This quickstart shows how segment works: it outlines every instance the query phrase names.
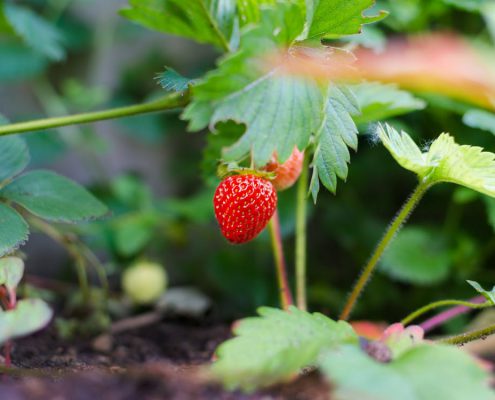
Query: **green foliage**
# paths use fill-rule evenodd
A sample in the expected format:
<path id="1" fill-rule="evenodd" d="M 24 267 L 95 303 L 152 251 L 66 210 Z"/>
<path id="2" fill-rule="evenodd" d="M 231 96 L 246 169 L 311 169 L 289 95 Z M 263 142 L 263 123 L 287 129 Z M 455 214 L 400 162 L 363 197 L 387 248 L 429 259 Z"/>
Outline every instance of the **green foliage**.
<path id="1" fill-rule="evenodd" d="M 221 48 L 227 47 L 234 30 L 235 6 L 235 0 L 192 0 L 185 2 L 181 0 L 130 0 L 130 7 L 121 11 L 121 15 L 133 21 L 152 29 L 162 32 L 189 38 L 202 43 L 209 43 Z"/>
<path id="2" fill-rule="evenodd" d="M 434 141 L 426 153 L 421 151 L 407 133 L 403 132 L 399 133 L 389 125 L 379 125 L 378 134 L 384 145 L 401 166 L 417 174 L 420 180 L 426 179 L 430 184 L 442 182 L 451 182 L 471 189 L 490 196 L 495 197 L 495 154 L 483 151 L 479 146 L 458 145 L 449 134 L 443 133 Z"/>
<path id="3" fill-rule="evenodd" d="M 381 270 L 397 280 L 418 284 L 431 284 L 440 282 L 446 278 L 452 265 L 452 255 L 447 246 L 446 240 L 438 230 L 422 228 L 422 227 L 410 226 L 402 229 L 399 233 L 394 241 L 384 255 L 381 264 Z"/>
<path id="4" fill-rule="evenodd" d="M 27 223 L 14 209 L 0 202 L 0 256 L 10 253 L 24 243 L 28 239 L 29 229 Z"/>
<path id="5" fill-rule="evenodd" d="M 7 4 L 4 9 L 5 17 L 16 33 L 28 45 L 36 52 L 51 60 L 58 61 L 62 60 L 65 56 L 65 51 L 62 45 L 62 35 L 54 26 L 27 8 L 12 4 Z"/>
<path id="6" fill-rule="evenodd" d="M 26 299 L 18 302 L 15 309 L 6 311 L 0 312 L 0 344 L 10 340 L 30 334 L 46 326 L 52 318 L 52 311 L 44 301 L 37 299 Z"/>
<path id="7" fill-rule="evenodd" d="M 0 53 L 2 56 L 2 62 L 0 62 L 0 82 L 9 82 L 18 81 L 35 77 L 44 71 L 48 64 L 46 59 L 42 56 L 19 44 L 18 43 L 0 43 Z"/>
<path id="8" fill-rule="evenodd" d="M 491 0 L 443 0 L 445 3 L 465 10 L 470 11 L 481 11 L 482 8 L 491 3 Z"/>
<path id="9" fill-rule="evenodd" d="M 424 109 L 427 105 L 424 101 L 414 97 L 409 92 L 399 89 L 395 84 L 383 84 L 376 82 L 367 82 L 351 86 L 352 90 L 357 99 L 361 113 L 352 117 L 357 124 L 362 124 L 386 119 L 413 111 Z"/>
<path id="10" fill-rule="evenodd" d="M 307 13 L 310 27 L 308 34 L 308 39 L 319 38 L 323 38 L 327 39 L 334 38 L 338 38 L 342 36 L 354 34 L 360 31 L 363 24 L 372 23 L 380 20 L 387 16 L 387 12 L 382 12 L 375 16 L 369 17 L 363 15 L 363 11 L 373 6 L 376 0 L 358 0 L 350 2 L 346 0 L 310 0 L 309 2 L 311 11 Z"/>
<path id="11" fill-rule="evenodd" d="M 394 400 L 399 398 L 403 400 L 438 400 L 493 399 L 493 393 L 489 387 L 488 380 L 489 376 L 487 371 L 483 370 L 469 354 L 456 348 L 440 345 L 422 344 L 411 348 L 389 363 L 379 363 L 355 346 L 348 345 L 333 348 L 324 353 L 320 359 L 319 364 L 324 374 L 332 384 L 334 397 L 349 400 L 377 399 L 384 400 Z"/>
<path id="12" fill-rule="evenodd" d="M 0 285 L 4 285 L 8 290 L 15 290 L 22 278 L 24 273 L 24 264 L 23 260 L 17 257 L 5 257 L 0 259 Z"/>
<path id="13" fill-rule="evenodd" d="M 487 111 L 474 109 L 476 110 L 470 110 L 466 112 L 463 116 L 463 122 L 467 125 L 471 127 L 480 129 L 488 131 L 495 135 L 495 114 Z"/>
<path id="14" fill-rule="evenodd" d="M 359 114 L 357 104 L 349 88 L 343 86 L 327 89 L 312 79 L 283 75 L 276 69 L 267 71 L 259 61 L 268 53 L 283 50 L 308 38 L 323 37 L 339 37 L 343 35 L 357 33 L 363 23 L 374 22 L 375 18 L 362 17 L 362 12 L 371 5 L 373 1 L 361 1 L 357 3 L 322 1 L 316 2 L 262 2 L 266 6 L 254 12 L 256 1 L 245 4 L 246 20 L 259 22 L 241 31 L 239 51 L 222 59 L 217 69 L 207 74 L 203 81 L 193 88 L 193 100 L 182 116 L 190 121 L 189 129 L 198 130 L 209 126 L 214 128 L 219 123 L 230 120 L 246 126 L 245 134 L 233 145 L 224 148 L 223 158 L 228 161 L 239 161 L 251 154 L 254 166 L 262 167 L 276 150 L 280 161 L 285 161 L 296 146 L 301 149 L 308 147 L 312 133 L 316 138 L 316 155 L 313 163 L 314 171 L 311 189 L 315 199 L 319 189 L 318 179 L 330 190 L 335 192 L 337 177 L 345 179 L 347 175 L 347 164 L 350 158 L 347 146 L 355 148 L 357 144 L 357 129 L 350 116 Z"/>
<path id="15" fill-rule="evenodd" d="M 349 89 L 344 86 L 329 85 L 327 95 L 321 117 L 321 124 L 316 134 L 315 138 L 316 146 L 313 161 L 313 175 L 311 180 L 310 189 L 315 203 L 319 189 L 318 177 L 326 188 L 335 193 L 337 182 L 337 176 L 345 181 L 348 171 L 347 165 L 350 161 L 350 156 L 347 146 L 357 151 L 358 140 L 357 138 L 358 130 L 351 116 L 359 113 L 359 107 L 353 94 Z"/>
<path id="16" fill-rule="evenodd" d="M 28 164 L 30 159 L 28 149 L 25 141 L 18 137 L 12 136 L 8 137 L 4 137 L 0 138 L 0 183 L 5 184 L 6 180 L 10 179 L 19 173 L 23 171 Z"/>
<path id="17" fill-rule="evenodd" d="M 185 77 L 181 75 L 173 69 L 169 67 L 167 67 L 164 72 L 160 73 L 157 77 L 157 79 L 162 88 L 169 91 L 174 91 L 179 92 L 188 89 L 189 85 L 193 84 L 194 80 Z"/>
<path id="18" fill-rule="evenodd" d="M 335 322 L 318 313 L 312 314 L 290 307 L 288 312 L 276 309 L 263 307 L 258 310 L 260 317 L 247 318 L 241 321 L 234 331 L 236 336 L 222 344 L 217 351 L 218 360 L 213 364 L 212 371 L 228 388 L 233 389 L 238 387 L 248 391 L 261 386 L 265 386 L 288 379 L 302 369 L 315 363 L 318 355 L 323 349 L 337 344 L 357 342 L 357 338 L 350 325 L 343 321 Z"/>
<path id="19" fill-rule="evenodd" d="M 0 196 L 19 204 L 33 214 L 45 219 L 58 222 L 78 222 L 96 218 L 105 215 L 108 210 L 104 205 L 85 189 L 72 181 L 55 173 L 48 171 L 39 170 L 26 173 L 15 180 L 0 191 Z"/>
<path id="20" fill-rule="evenodd" d="M 495 286 L 493 287 L 491 291 L 486 291 L 488 290 L 483 289 L 481 285 L 475 281 L 467 280 L 467 281 L 476 291 L 484 296 L 487 300 L 489 302 L 495 305 Z"/>

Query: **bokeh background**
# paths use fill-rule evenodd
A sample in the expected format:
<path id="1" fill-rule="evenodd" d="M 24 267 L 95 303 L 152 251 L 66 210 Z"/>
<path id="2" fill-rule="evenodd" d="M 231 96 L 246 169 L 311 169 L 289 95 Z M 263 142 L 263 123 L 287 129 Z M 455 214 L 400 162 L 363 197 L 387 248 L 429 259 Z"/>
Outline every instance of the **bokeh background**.
<path id="1" fill-rule="evenodd" d="M 215 180 L 202 174 L 206 133 L 188 133 L 177 111 L 26 134 L 32 154 L 31 167 L 54 169 L 86 185 L 113 210 L 111 218 L 67 229 L 78 232 L 103 261 L 114 290 L 118 292 L 120 272 L 139 259 L 146 258 L 163 263 L 170 277 L 170 286 L 195 286 L 213 300 L 213 312 L 224 319 L 252 313 L 257 306 L 278 304 L 269 236 L 265 233 L 251 243 L 239 247 L 226 244 L 215 224 L 211 201 Z M 117 12 L 126 5 L 126 0 L 29 0 L 14 2 L 39 16 L 47 35 L 54 35 L 56 46 L 46 51 L 34 50 L 25 40 L 7 35 L 0 36 L 0 114 L 12 121 L 77 113 L 146 101 L 165 93 L 154 78 L 169 65 L 185 76 L 198 77 L 213 66 L 219 54 L 211 47 L 153 32 L 124 20 Z M 426 302 L 446 298 L 469 298 L 475 295 L 465 280 L 476 280 L 489 288 L 495 283 L 494 252 L 495 205 L 482 196 L 445 184 L 430 191 L 384 259 L 381 268 L 360 301 L 355 318 L 395 321 Z M 415 186 L 415 176 L 399 167 L 382 147 L 372 140 L 373 126 L 360 126 L 359 151 L 353 155 L 347 182 L 340 182 L 336 196 L 322 191 L 316 206 L 308 201 L 309 219 L 308 243 L 309 299 L 311 308 L 336 316 L 350 288 L 386 226 Z M 390 16 L 378 25 L 369 26 L 354 40 L 380 52 L 389 36 L 452 30 L 480 46 L 493 47 L 488 17 L 475 9 L 477 1 L 431 0 L 379 0 L 376 8 L 390 10 Z M 405 129 L 423 146 L 444 131 L 451 132 L 459 142 L 480 145 L 494 152 L 495 122 L 481 130 L 468 126 L 462 118 L 467 106 L 439 96 L 428 96 L 427 108 L 389 121 Z M 33 234 L 23 250 L 28 255 L 27 272 L 62 281 L 76 282 L 74 270 L 64 249 L 43 235 Z M 290 190 L 280 195 L 280 212 L 288 263 L 292 271 L 295 191 Z M 456 329 L 466 316 L 454 320 L 446 329 Z"/>

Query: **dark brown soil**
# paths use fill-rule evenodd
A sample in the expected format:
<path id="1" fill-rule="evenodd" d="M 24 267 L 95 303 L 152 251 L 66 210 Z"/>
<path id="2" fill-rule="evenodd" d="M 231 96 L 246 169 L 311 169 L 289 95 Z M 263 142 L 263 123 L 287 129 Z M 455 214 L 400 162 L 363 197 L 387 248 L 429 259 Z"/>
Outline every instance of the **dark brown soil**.
<path id="1" fill-rule="evenodd" d="M 46 330 L 27 339 L 17 341 L 13 354 L 14 369 L 0 379 L 0 400 L 190 400 L 328 400 L 329 388 L 315 372 L 285 385 L 249 395 L 236 392 L 225 392 L 216 384 L 209 381 L 203 372 L 217 345 L 229 336 L 229 327 L 224 324 L 204 325 L 189 321 L 164 321 L 152 326 L 94 340 L 67 343 L 57 338 L 53 330 Z"/>

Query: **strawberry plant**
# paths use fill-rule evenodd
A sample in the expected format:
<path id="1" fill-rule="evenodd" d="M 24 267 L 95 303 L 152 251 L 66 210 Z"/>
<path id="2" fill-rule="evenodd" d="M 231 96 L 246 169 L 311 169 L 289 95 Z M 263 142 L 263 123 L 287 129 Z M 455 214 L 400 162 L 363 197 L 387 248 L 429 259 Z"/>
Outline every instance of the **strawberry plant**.
<path id="1" fill-rule="evenodd" d="M 431 327 L 447 323 L 454 314 L 439 314 L 418 327 L 410 323 L 439 307 L 453 306 L 454 312 L 493 307 L 494 296 L 475 281 L 469 281 L 480 296 L 470 301 L 447 299 L 425 305 L 385 329 L 379 338 L 367 339 L 348 321 L 377 267 L 395 279 L 420 284 L 444 280 L 454 258 L 465 259 L 465 254 L 431 256 L 425 251 L 435 239 L 435 228 L 408 227 L 399 232 L 427 192 L 439 183 L 452 183 L 470 192 L 457 191 L 459 203 L 495 197 L 495 155 L 478 146 L 460 145 L 451 134 L 443 133 L 422 149 L 405 130 L 416 123 L 408 119 L 404 131 L 394 119 L 432 104 L 462 114 L 465 125 L 493 131 L 495 76 L 489 62 L 494 49 L 468 43 L 452 35 L 441 34 L 389 43 L 374 24 L 385 23 L 388 29 L 406 33 L 420 31 L 428 17 L 442 15 L 454 7 L 478 13 L 487 21 L 483 36 L 493 38 L 493 7 L 487 2 L 435 1 L 424 7 L 397 7 L 397 2 L 365 0 L 351 2 L 343 0 L 190 0 L 131 0 L 120 15 L 144 27 L 213 46 L 219 57 L 215 66 L 201 77 L 189 78 L 168 66 L 156 79 L 167 93 L 149 102 L 100 111 L 1 125 L 0 135 L 6 136 L 161 111 L 180 109 L 190 131 L 207 131 L 207 142 L 202 164 L 207 184 L 217 189 L 209 198 L 222 235 L 233 245 L 253 241 L 269 227 L 281 308 L 261 307 L 256 316 L 235 323 L 234 337 L 219 346 L 209 374 L 229 389 L 248 392 L 287 381 L 304 372 L 318 369 L 331 385 L 334 396 L 345 399 L 490 399 L 489 373 L 475 357 L 456 347 L 495 333 L 494 325 L 436 340 L 424 339 Z M 307 276 L 308 218 L 309 196 L 316 205 L 323 187 L 337 196 L 337 187 L 348 178 L 351 150 L 357 151 L 360 132 L 383 146 L 400 166 L 416 175 L 418 184 L 383 235 L 355 283 L 338 318 L 308 311 Z M 17 176 L 27 165 L 27 151 L 20 137 L 10 136 L 0 142 L 1 187 L 0 196 L 7 232 L 0 235 L 2 255 L 10 253 L 27 238 L 28 223 L 64 243 L 77 262 L 82 287 L 87 287 L 81 254 L 83 243 L 69 241 L 57 228 L 44 222 L 75 222 L 104 215 L 107 209 L 83 188 L 49 171 L 33 171 Z M 58 60 L 64 56 L 63 44 L 41 18 L 14 4 L 0 2 L 0 29 L 33 47 L 47 59 Z M 133 213 L 123 217 L 113 226 L 117 251 L 123 257 L 136 256 L 151 240 L 161 211 L 139 187 L 128 198 L 143 196 Z M 167 279 L 153 263 L 140 271 L 134 266 L 124 273 L 123 287 L 136 303 L 152 303 L 164 290 Z M 291 186 L 296 184 L 294 225 L 295 297 L 283 243 L 280 199 Z M 33 30 L 45 35 L 44 46 L 37 46 Z M 188 214 L 197 214 L 193 203 Z M 440 243 L 445 250 L 450 243 Z"/>

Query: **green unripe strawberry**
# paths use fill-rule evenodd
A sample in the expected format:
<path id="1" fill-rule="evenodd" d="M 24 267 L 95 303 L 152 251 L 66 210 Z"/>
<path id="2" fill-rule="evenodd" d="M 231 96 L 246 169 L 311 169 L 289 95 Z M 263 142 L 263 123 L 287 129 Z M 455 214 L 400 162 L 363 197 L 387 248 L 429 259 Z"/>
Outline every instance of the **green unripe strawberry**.
<path id="1" fill-rule="evenodd" d="M 144 261 L 141 261 L 126 269 L 122 276 L 122 286 L 125 293 L 134 303 L 142 305 L 151 304 L 158 300 L 165 291 L 167 286 L 168 280 L 167 274 L 163 266 L 157 263 Z"/>

